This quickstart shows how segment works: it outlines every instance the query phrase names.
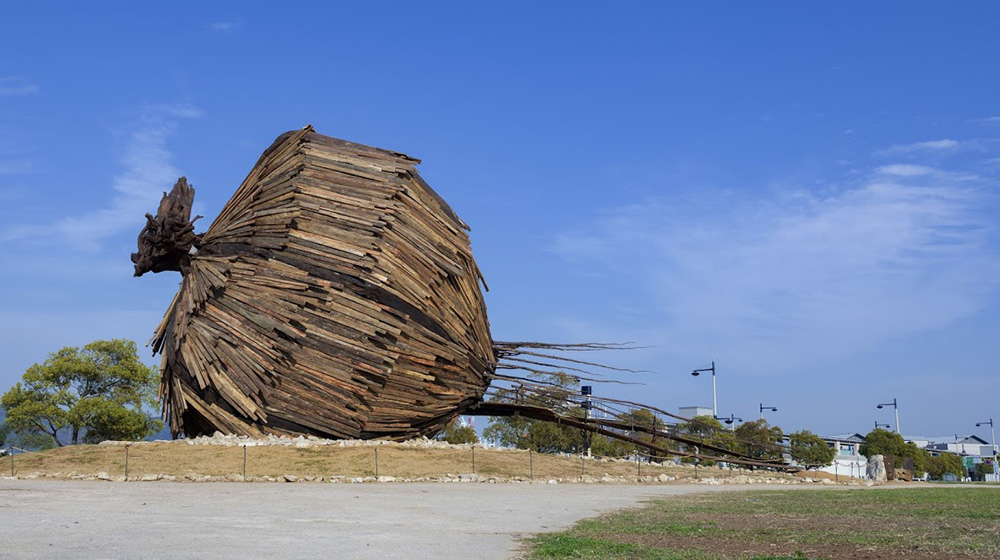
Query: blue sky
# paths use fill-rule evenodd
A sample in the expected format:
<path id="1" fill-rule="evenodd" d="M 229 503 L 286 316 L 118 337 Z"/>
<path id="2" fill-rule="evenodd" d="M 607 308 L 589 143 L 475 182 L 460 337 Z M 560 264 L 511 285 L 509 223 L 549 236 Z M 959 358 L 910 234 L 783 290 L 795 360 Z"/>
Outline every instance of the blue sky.
<path id="1" fill-rule="evenodd" d="M 21 3 L 6 7 L 0 55 L 0 391 L 14 384 L 27 367 L 59 348 L 114 336 L 146 342 L 180 281 L 176 273 L 132 278 L 129 256 L 144 217 L 181 174 L 197 188 L 196 210 L 209 224 L 261 153 L 279 133 L 311 123 L 324 134 L 401 151 L 424 160 L 420 172 L 472 227 L 473 248 L 491 289 L 486 299 L 496 340 L 631 341 L 650 348 L 606 355 L 607 362 L 654 372 L 630 377 L 644 386 L 598 386 L 594 391 L 667 408 L 711 403 L 710 380 L 689 376 L 691 369 L 717 362 L 720 414 L 755 419 L 760 403 L 780 408 L 768 417 L 788 431 L 805 428 L 822 433 L 867 432 L 875 421 L 893 423 L 892 413 L 874 407 L 897 397 L 904 434 L 977 433 L 975 422 L 1000 417 L 998 186 L 1000 182 L 1000 116 L 995 3 L 865 3 L 735 2 L 693 3 L 381 3 L 368 6 L 304 3 L 177 3 L 170 4 L 44 5 Z"/>

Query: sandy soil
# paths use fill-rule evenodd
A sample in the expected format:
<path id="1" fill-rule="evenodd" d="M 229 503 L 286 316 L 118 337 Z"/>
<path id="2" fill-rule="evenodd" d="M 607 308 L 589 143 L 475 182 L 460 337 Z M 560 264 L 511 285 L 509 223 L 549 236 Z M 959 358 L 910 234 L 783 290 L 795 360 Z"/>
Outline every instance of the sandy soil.
<path id="1" fill-rule="evenodd" d="M 520 535 L 565 529 L 580 519 L 631 506 L 654 497 L 712 491 L 760 489 L 752 485 L 729 486 L 677 485 L 650 486 L 559 484 L 290 484 L 111 482 L 40 480 L 0 480 L 0 558 L 23 559 L 239 559 L 254 558 L 505 559 L 514 554 Z"/>

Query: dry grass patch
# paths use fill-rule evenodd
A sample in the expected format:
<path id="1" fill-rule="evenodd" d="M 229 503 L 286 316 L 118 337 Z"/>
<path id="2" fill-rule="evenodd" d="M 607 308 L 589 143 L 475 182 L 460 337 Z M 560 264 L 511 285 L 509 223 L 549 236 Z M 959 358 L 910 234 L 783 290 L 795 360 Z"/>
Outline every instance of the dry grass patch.
<path id="1" fill-rule="evenodd" d="M 438 448 L 391 444 L 342 446 L 334 444 L 299 448 L 293 446 L 267 445 L 246 447 L 246 477 L 278 477 L 289 474 L 299 477 L 363 477 L 376 475 L 376 448 L 378 456 L 378 475 L 395 477 L 399 479 L 437 478 L 475 472 L 483 477 L 574 480 L 584 475 L 597 479 L 607 475 L 635 480 L 638 474 L 643 477 L 665 475 L 689 481 L 695 477 L 693 468 L 652 464 L 621 461 L 582 460 L 578 457 L 557 456 L 514 450 L 458 446 Z M 151 473 L 182 477 L 188 474 L 215 476 L 243 475 L 244 446 L 190 445 L 180 442 L 135 443 L 128 448 L 129 479 Z M 15 471 L 20 475 L 59 476 L 105 472 L 114 477 L 124 476 L 126 447 L 117 445 L 77 445 L 15 456 Z M 700 467 L 699 476 L 721 478 L 746 472 Z"/>

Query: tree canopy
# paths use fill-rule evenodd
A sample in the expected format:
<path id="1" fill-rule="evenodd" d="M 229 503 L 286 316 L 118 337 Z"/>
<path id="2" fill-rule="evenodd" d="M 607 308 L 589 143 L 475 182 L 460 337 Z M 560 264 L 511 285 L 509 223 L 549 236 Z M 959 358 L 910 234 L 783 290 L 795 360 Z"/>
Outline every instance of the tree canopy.
<path id="1" fill-rule="evenodd" d="M 44 363 L 31 365 L 20 381 L 0 398 L 0 402 L 7 410 L 7 424 L 21 437 L 43 434 L 51 437 L 57 445 L 97 442 L 107 439 L 136 440 L 155 433 L 162 427 L 162 423 L 149 417 L 144 411 L 144 406 L 155 406 L 158 372 L 138 360 L 135 342 L 115 339 L 95 341 L 81 348 L 67 347 L 51 354 Z"/>
<path id="2" fill-rule="evenodd" d="M 764 419 L 743 423 L 733 431 L 738 442 L 737 449 L 743 453 L 755 459 L 762 460 L 768 460 L 781 459 L 782 455 L 781 445 L 784 435 L 780 427 L 771 425 Z"/>
<path id="3" fill-rule="evenodd" d="M 585 453 L 589 450 L 596 455 L 615 457 L 628 456 L 636 451 L 636 446 L 620 440 L 561 424 L 530 419 L 519 416 L 491 417 L 489 425 L 483 430 L 483 438 L 497 445 L 532 450 L 545 453 Z M 530 391 L 524 394 L 514 389 L 498 389 L 491 400 L 499 402 L 522 402 L 556 410 L 565 415 L 583 417 L 587 412 L 581 404 L 568 403 L 565 398 L 566 393 L 576 393 L 579 389 L 579 381 L 576 377 L 565 374 L 549 373 L 539 377 L 553 389 L 549 391 L 542 387 Z M 646 418 L 641 416 L 633 418 L 626 413 L 619 417 L 627 421 L 645 422 Z"/>
<path id="4" fill-rule="evenodd" d="M 7 438 L 10 433 L 11 429 L 9 425 L 3 420 L 0 420 L 0 448 L 4 447 L 7 443 Z"/>
<path id="5" fill-rule="evenodd" d="M 866 457 L 870 457 L 874 455 L 892 455 L 901 463 L 904 458 L 913 458 L 914 476 L 920 476 L 923 472 L 928 471 L 928 461 L 931 455 L 925 450 L 920 450 L 913 441 L 908 443 L 903 440 L 902 436 L 897 433 L 878 428 L 868 433 L 860 447 L 860 453 Z"/>
<path id="6" fill-rule="evenodd" d="M 820 468 L 830 465 L 835 457 L 835 449 L 831 447 L 822 438 L 808 430 L 803 430 L 790 434 L 790 453 L 793 461 L 808 469 Z"/>
<path id="7" fill-rule="evenodd" d="M 709 415 L 701 415 L 693 417 L 690 421 L 678 424 L 677 432 L 710 445 L 725 447 L 731 445 L 734 437 L 731 431 L 727 429 L 715 418 Z M 714 465 L 715 461 L 703 461 L 702 464 L 709 466 Z M 683 462 L 691 462 L 694 460 L 686 457 Z M 695 446 L 691 445 L 687 450 L 693 452 Z"/>
<path id="8" fill-rule="evenodd" d="M 479 443 L 479 438 L 474 428 L 470 426 L 464 425 L 457 418 L 448 424 L 444 430 L 437 435 L 437 439 L 444 441 L 451 444 L 472 444 Z"/>
<path id="9" fill-rule="evenodd" d="M 925 466 L 927 474 L 933 479 L 941 479 L 946 474 L 953 474 L 959 477 L 965 476 L 966 472 L 961 457 L 951 453 L 941 453 L 936 457 L 928 455 L 925 460 Z"/>
<path id="10" fill-rule="evenodd" d="M 890 431 L 878 428 L 868 433 L 865 437 L 865 441 L 860 445 L 860 453 L 866 457 L 870 457 L 876 455 L 891 455 L 899 457 L 905 456 L 906 452 L 906 444 L 900 434 Z"/>

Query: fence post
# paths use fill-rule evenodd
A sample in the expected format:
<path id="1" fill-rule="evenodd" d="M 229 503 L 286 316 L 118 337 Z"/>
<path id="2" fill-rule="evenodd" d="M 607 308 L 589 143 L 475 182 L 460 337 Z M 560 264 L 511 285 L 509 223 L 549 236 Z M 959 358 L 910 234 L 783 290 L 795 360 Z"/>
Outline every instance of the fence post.
<path id="1" fill-rule="evenodd" d="M 247 445 L 243 445 L 243 465 L 242 476 L 244 483 L 246 480 L 246 474 L 247 452 Z"/>
<path id="2" fill-rule="evenodd" d="M 533 481 L 533 453 L 531 449 L 529 449 L 529 476 L 531 481 Z"/>
<path id="3" fill-rule="evenodd" d="M 700 461 L 701 460 L 696 457 L 694 457 L 695 462 L 694 465 L 695 477 L 697 481 L 698 478 L 698 465 Z M 698 446 L 694 446 L 696 456 L 699 452 L 699 450 Z"/>
<path id="4" fill-rule="evenodd" d="M 472 474 L 476 474 L 476 446 L 474 443 L 472 446 Z"/>
<path id="5" fill-rule="evenodd" d="M 581 475 L 582 477 L 585 473 L 585 458 L 583 454 L 581 454 Z"/>
<path id="6" fill-rule="evenodd" d="M 127 443 L 125 446 L 125 456 L 124 477 L 124 481 L 127 481 L 128 476 L 129 464 L 129 449 L 130 447 Z"/>
<path id="7" fill-rule="evenodd" d="M 641 464 L 639 458 L 639 454 L 637 453 L 636 457 L 637 473 L 637 477 L 641 476 Z"/>
<path id="8" fill-rule="evenodd" d="M 14 477 L 15 473 L 14 456 L 14 449 L 12 445 L 10 448 L 10 455 L 11 477 Z"/>
<path id="9" fill-rule="evenodd" d="M 377 479 L 379 475 L 378 472 L 378 446 L 375 446 L 374 454 L 375 462 L 375 478 Z"/>

